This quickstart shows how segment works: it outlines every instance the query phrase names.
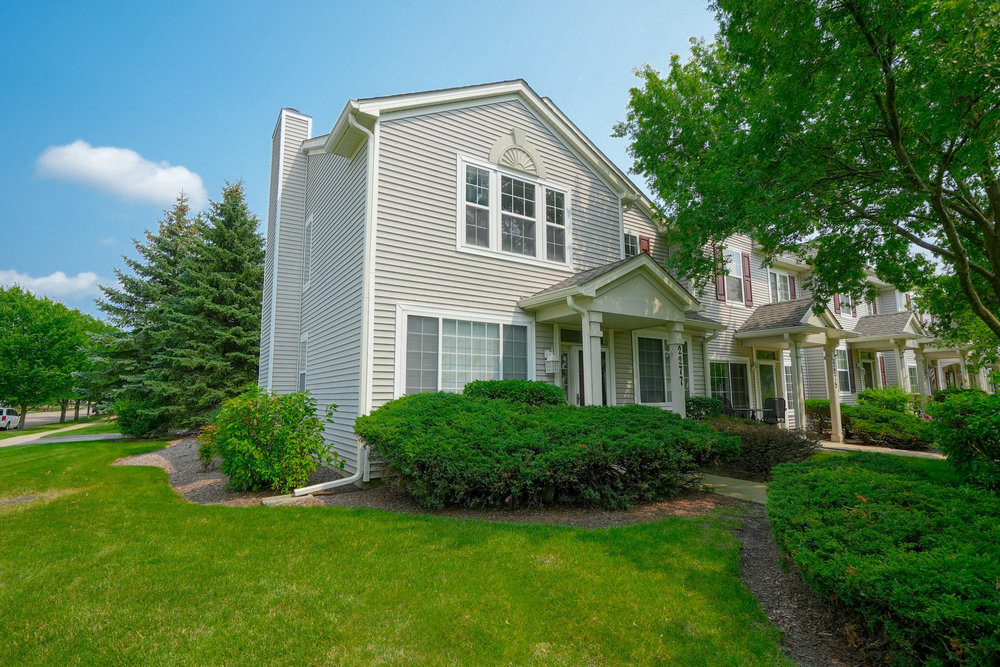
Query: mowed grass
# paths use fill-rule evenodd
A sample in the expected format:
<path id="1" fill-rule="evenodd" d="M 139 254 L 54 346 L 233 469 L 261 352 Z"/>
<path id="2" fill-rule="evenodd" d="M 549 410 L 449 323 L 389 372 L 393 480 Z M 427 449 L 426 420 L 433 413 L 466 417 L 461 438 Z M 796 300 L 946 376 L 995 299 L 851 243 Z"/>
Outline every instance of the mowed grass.
<path id="1" fill-rule="evenodd" d="M 103 415 L 93 415 L 91 416 L 82 418 L 78 420 L 68 420 L 63 423 L 51 423 L 33 426 L 22 429 L 5 431 L 0 431 L 0 440 L 12 437 L 37 433 L 42 433 L 63 428 L 69 426 L 87 423 L 103 418 Z"/>
<path id="2" fill-rule="evenodd" d="M 116 419 L 107 420 L 92 425 L 86 426 L 64 433 L 52 433 L 42 436 L 42 438 L 60 437 L 86 435 L 99 434 L 120 433 Z"/>
<path id="3" fill-rule="evenodd" d="M 75 662 L 348 664 L 671 663 L 690 665 L 785 664 L 777 634 L 739 579 L 738 544 L 728 531 L 733 519 L 718 514 L 601 530 L 494 523 L 325 507 L 228 507 L 188 504 L 173 492 L 162 469 L 109 466 L 115 458 L 159 448 L 163 443 L 117 442 L 34 444 L 0 451 L 0 501 L 39 493 L 34 501 L 0 507 L 0 664 Z"/>

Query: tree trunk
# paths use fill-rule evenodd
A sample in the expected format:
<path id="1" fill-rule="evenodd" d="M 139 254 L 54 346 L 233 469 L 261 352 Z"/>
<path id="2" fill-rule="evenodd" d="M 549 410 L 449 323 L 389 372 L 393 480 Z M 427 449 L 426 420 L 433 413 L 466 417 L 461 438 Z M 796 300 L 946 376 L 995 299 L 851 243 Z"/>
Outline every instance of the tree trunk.
<path id="1" fill-rule="evenodd" d="M 76 399 L 75 403 L 74 414 L 74 421 L 79 420 L 80 416 L 79 414 L 80 412 L 80 406 L 81 402 L 80 399 Z"/>
<path id="2" fill-rule="evenodd" d="M 88 400 L 87 405 L 87 416 L 90 416 L 91 412 L 91 401 Z"/>
<path id="3" fill-rule="evenodd" d="M 61 413 L 59 423 L 64 423 L 65 421 L 67 409 L 68 409 L 69 399 L 61 399 L 59 402 Z"/>
<path id="4" fill-rule="evenodd" d="M 17 430 L 23 430 L 26 425 L 26 418 L 29 406 L 26 404 L 18 405 L 20 417 L 19 425 Z"/>

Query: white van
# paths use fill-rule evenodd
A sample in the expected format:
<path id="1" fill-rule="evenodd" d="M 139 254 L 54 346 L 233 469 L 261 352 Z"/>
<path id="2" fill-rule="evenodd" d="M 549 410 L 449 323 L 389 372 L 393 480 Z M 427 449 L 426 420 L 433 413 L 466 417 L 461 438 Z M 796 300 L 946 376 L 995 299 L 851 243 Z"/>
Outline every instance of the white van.
<path id="1" fill-rule="evenodd" d="M 13 430 L 17 428 L 20 422 L 20 416 L 16 409 L 10 408 L 0 407 L 0 431 L 4 431 Z"/>

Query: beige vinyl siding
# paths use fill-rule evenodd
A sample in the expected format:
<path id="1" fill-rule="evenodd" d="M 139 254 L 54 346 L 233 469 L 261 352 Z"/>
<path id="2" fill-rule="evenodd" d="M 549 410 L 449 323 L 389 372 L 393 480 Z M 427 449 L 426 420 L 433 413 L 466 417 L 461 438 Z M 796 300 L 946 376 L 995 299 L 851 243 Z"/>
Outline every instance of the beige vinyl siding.
<path id="1" fill-rule="evenodd" d="M 308 205 L 307 215 L 312 215 L 312 240 L 310 281 L 302 297 L 302 332 L 308 335 L 308 355 L 306 387 L 316 399 L 321 411 L 331 404 L 338 405 L 333 424 L 326 427 L 326 438 L 336 452 L 346 459 L 348 471 L 356 470 L 357 440 L 352 428 L 360 405 L 361 340 L 364 273 L 367 151 L 361 150 L 352 160 L 331 154 L 319 154 L 309 158 Z"/>
<path id="2" fill-rule="evenodd" d="M 623 219 L 624 231 L 639 236 L 648 236 L 651 240 L 651 255 L 660 265 L 665 265 L 667 258 L 667 245 L 660 235 L 660 230 L 658 225 L 647 217 L 643 212 L 636 207 L 623 211 Z"/>
<path id="3" fill-rule="evenodd" d="M 897 312 L 900 310 L 895 289 L 887 289 L 880 291 L 878 299 L 878 314 L 885 314 Z"/>
<path id="4" fill-rule="evenodd" d="M 273 358 L 268 358 L 271 365 L 271 389 L 280 393 L 295 391 L 297 384 L 297 362 L 300 333 L 300 314 L 302 250 L 302 237 L 305 218 L 306 179 L 307 175 L 306 158 L 301 149 L 302 142 L 307 139 L 311 130 L 311 118 L 289 110 L 283 110 L 279 118 L 279 133 L 283 136 L 277 156 L 278 170 L 278 181 L 272 195 L 274 206 L 274 225 L 269 205 L 269 232 L 273 228 L 273 269 L 276 273 L 273 316 L 274 322 Z"/>
<path id="5" fill-rule="evenodd" d="M 271 162 L 268 211 L 265 247 L 265 262 L 263 282 L 260 345 L 260 357 L 258 373 L 258 385 L 267 388 L 270 359 L 270 347 L 273 311 L 271 307 L 274 292 L 273 285 L 276 257 L 276 243 L 277 206 L 279 175 L 280 147 L 282 126 L 279 119 L 272 136 Z"/>
<path id="6" fill-rule="evenodd" d="M 614 334 L 614 356 L 616 377 L 615 382 L 616 405 L 623 405 L 635 403 L 635 383 L 633 361 L 633 337 L 631 331 L 620 331 L 616 330 Z"/>
<path id="7" fill-rule="evenodd" d="M 614 193 L 519 101 L 514 100 L 380 122 L 376 247 L 375 251 L 373 409 L 394 397 L 396 303 L 497 316 L 525 315 L 516 305 L 520 299 L 536 293 L 569 276 L 570 271 L 516 261 L 500 256 L 484 256 L 456 250 L 458 210 L 459 156 L 486 161 L 495 142 L 514 128 L 522 129 L 543 160 L 547 181 L 571 190 L 573 268 L 576 272 L 620 259 L 618 200 Z M 536 359 L 551 345 L 551 329 L 536 328 Z"/>

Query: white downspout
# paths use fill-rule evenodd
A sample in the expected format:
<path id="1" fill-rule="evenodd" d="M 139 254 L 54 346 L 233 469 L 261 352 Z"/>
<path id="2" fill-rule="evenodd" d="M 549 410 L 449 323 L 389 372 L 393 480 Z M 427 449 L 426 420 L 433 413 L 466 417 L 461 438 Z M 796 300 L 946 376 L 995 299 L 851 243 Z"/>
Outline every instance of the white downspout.
<path id="1" fill-rule="evenodd" d="M 363 444 L 359 438 L 356 461 L 358 465 L 355 473 L 348 477 L 332 481 L 295 489 L 290 494 L 294 497 L 308 495 L 316 492 L 353 484 L 358 481 L 368 481 L 368 463 L 369 445 Z M 368 146 L 367 195 L 366 210 L 366 229 L 370 231 L 372 227 L 372 214 L 374 155 L 374 136 L 372 132 L 357 122 L 354 115 L 349 113 L 347 117 L 349 125 L 366 135 Z M 361 414 L 366 414 L 370 408 L 367 398 L 366 372 L 361 373 L 362 385 L 359 389 L 361 401 Z M 362 363 L 366 363 L 368 356 L 368 331 L 363 331 L 362 338 Z M 373 270 L 366 257 L 366 267 L 368 272 Z M 365 329 L 367 317 L 363 321 L 363 329 Z M 365 279 L 367 285 L 369 277 L 366 272 Z"/>

